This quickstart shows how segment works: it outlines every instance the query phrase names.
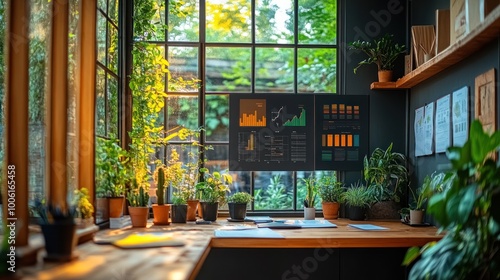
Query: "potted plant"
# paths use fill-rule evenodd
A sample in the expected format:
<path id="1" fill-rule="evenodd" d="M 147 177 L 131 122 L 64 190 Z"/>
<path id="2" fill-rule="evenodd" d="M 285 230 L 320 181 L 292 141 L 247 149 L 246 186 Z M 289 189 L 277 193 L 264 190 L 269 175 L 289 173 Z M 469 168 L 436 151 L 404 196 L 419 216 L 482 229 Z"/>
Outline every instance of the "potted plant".
<path id="1" fill-rule="evenodd" d="M 174 195 L 172 202 L 172 223 L 186 223 L 187 219 L 187 210 L 188 206 L 186 203 L 185 199 L 181 196 L 176 196 Z"/>
<path id="2" fill-rule="evenodd" d="M 451 147 L 447 149 L 447 156 L 451 164 L 451 170 L 446 173 L 445 187 L 449 181 L 449 188 L 444 188 L 442 192 L 435 193 L 428 199 L 427 213 L 439 223 L 439 231 L 445 233 L 442 239 L 436 242 L 431 242 L 421 247 L 413 247 L 408 250 L 403 264 L 412 265 L 409 275 L 409 279 L 497 279 L 500 274 L 499 256 L 500 248 L 500 175 L 500 165 L 491 157 L 492 153 L 498 153 L 500 146 L 500 131 L 496 131 L 492 134 L 484 131 L 481 122 L 476 120 L 471 123 L 468 141 L 462 147 Z"/>
<path id="3" fill-rule="evenodd" d="M 203 216 L 203 220 L 208 221 L 216 221 L 218 209 L 219 205 L 223 205 L 226 201 L 226 194 L 229 190 L 228 184 L 232 184 L 232 178 L 229 174 L 225 173 L 217 172 L 210 173 L 207 168 L 200 168 L 200 173 L 203 174 L 203 181 L 197 183 L 195 187 L 197 192 L 200 198 L 200 202 L 202 209 Z"/>
<path id="4" fill-rule="evenodd" d="M 75 207 L 64 208 L 50 204 L 46 205 L 39 201 L 35 201 L 35 210 L 39 217 L 39 222 L 44 237 L 46 254 L 45 260 L 50 261 L 66 262 L 75 259 L 74 250 L 77 244 L 76 229 L 76 224 L 74 220 L 75 211 Z"/>
<path id="5" fill-rule="evenodd" d="M 349 219 L 354 220 L 365 220 L 366 216 L 366 208 L 370 205 L 371 199 L 369 193 L 368 188 L 362 184 L 358 182 L 357 184 L 352 184 L 342 195 L 341 201 L 347 205 L 347 210 Z"/>
<path id="6" fill-rule="evenodd" d="M 129 203 L 128 209 L 131 221 L 133 227 L 146 227 L 149 214 L 149 209 L 148 205 L 149 201 L 149 195 L 142 185 L 141 187 L 130 190 L 127 196 L 127 199 Z"/>
<path id="7" fill-rule="evenodd" d="M 166 166 L 161 165 L 155 169 L 154 176 L 153 176 L 156 183 L 156 189 L 157 203 L 152 205 L 153 215 L 153 223 L 156 225 L 166 225 L 170 224 L 169 220 L 170 210 L 170 205 L 165 205 L 165 190 L 167 186 L 166 183 Z"/>
<path id="8" fill-rule="evenodd" d="M 108 198 L 109 204 L 109 218 L 117 218 L 122 217 L 125 198 L 124 195 L 125 185 L 129 182 L 133 175 L 129 167 L 129 159 L 125 150 L 120 147 L 117 139 L 109 139 L 97 138 L 96 153 L 95 165 L 96 167 L 96 181 L 98 193 L 99 193 Z"/>
<path id="9" fill-rule="evenodd" d="M 304 182 L 306 190 L 306 195 L 304 201 L 304 219 L 307 220 L 314 220 L 315 218 L 315 205 L 317 194 L 316 183 L 316 179 L 314 178 L 312 174 L 307 178 L 302 178 L 303 183 Z"/>
<path id="10" fill-rule="evenodd" d="M 228 206 L 229 210 L 230 218 L 234 220 L 244 220 L 246 216 L 247 208 L 248 203 L 252 201 L 253 199 L 252 195 L 248 193 L 244 192 L 238 192 L 228 197 Z"/>
<path id="11" fill-rule="evenodd" d="M 387 149 L 376 148 L 372 153 L 370 157 L 365 156 L 363 161 L 364 165 L 363 173 L 367 188 L 374 202 L 369 209 L 368 215 L 370 219 L 399 219 L 400 201 L 400 195 L 402 195 L 402 186 L 407 184 L 408 173 L 406 166 L 406 158 L 403 154 L 392 151 L 393 143 L 391 143 Z"/>
<path id="12" fill-rule="evenodd" d="M 338 182 L 335 173 L 331 176 L 325 176 L 321 177 L 318 181 L 318 193 L 322 201 L 322 205 L 323 215 L 325 219 L 337 219 L 340 205 L 341 198 L 346 189 L 345 188 L 343 182 Z"/>
<path id="13" fill-rule="evenodd" d="M 88 193 L 88 189 L 83 187 L 84 188 L 74 190 L 74 195 L 72 203 L 75 207 L 75 220 L 77 227 L 81 228 L 93 224 L 93 218 L 94 208 L 91 202 L 90 203 L 90 198 Z"/>
<path id="14" fill-rule="evenodd" d="M 378 78 L 379 82 L 388 82 L 392 81 L 392 74 L 394 67 L 394 63 L 398 56 L 406 51 L 405 45 L 401 45 L 393 43 L 393 35 L 389 34 L 385 34 L 384 36 L 378 39 L 374 39 L 373 42 L 370 42 L 359 40 L 349 43 L 348 46 L 350 49 L 362 51 L 369 57 L 358 63 L 358 66 L 354 68 L 354 74 L 361 65 L 376 64 L 378 68 Z"/>

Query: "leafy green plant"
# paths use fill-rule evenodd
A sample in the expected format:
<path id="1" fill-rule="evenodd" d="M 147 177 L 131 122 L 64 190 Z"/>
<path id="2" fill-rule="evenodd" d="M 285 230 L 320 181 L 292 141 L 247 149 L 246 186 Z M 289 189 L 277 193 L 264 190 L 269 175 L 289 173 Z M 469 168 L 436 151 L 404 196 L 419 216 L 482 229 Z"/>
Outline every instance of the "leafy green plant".
<path id="1" fill-rule="evenodd" d="M 172 199 L 172 204 L 177 205 L 183 205 L 187 203 L 187 201 L 181 196 L 176 196 L 174 195 Z"/>
<path id="2" fill-rule="evenodd" d="M 238 192 L 228 197 L 228 202 L 231 203 L 246 204 L 252 201 L 253 199 L 252 195 L 248 193 L 244 192 Z"/>
<path id="3" fill-rule="evenodd" d="M 302 178 L 303 183 L 304 182 L 306 190 L 306 196 L 304 200 L 304 206 L 307 207 L 313 207 L 315 206 L 315 202 L 317 195 L 316 179 L 314 178 L 312 174 L 307 178 Z"/>
<path id="4" fill-rule="evenodd" d="M 282 182 L 282 174 L 276 174 L 270 178 L 270 183 L 266 189 L 259 189 L 255 191 L 254 199 L 255 203 L 254 205 L 256 210 L 273 210 L 290 209 L 292 206 L 292 202 L 293 194 L 287 191 L 286 185 Z M 301 197 L 305 197 L 305 193 L 304 195 Z"/>
<path id="5" fill-rule="evenodd" d="M 76 207 L 75 209 L 76 211 L 75 216 L 79 218 L 85 219 L 92 218 L 92 216 L 94 212 L 94 207 L 90 201 L 90 197 L 87 188 L 80 188 L 82 189 L 78 189 L 74 190 L 74 195 L 72 203 Z"/>
<path id="6" fill-rule="evenodd" d="M 203 181 L 199 182 L 195 187 L 201 201 L 213 203 L 217 202 L 221 204 L 225 204 L 226 200 L 226 193 L 229 192 L 229 188 L 228 184 L 232 184 L 232 177 L 227 173 L 216 172 L 210 173 L 207 168 L 200 168 L 200 172 L 203 176 Z"/>
<path id="7" fill-rule="evenodd" d="M 97 137 L 97 139 L 95 163 L 96 173 L 97 195 L 103 197 L 107 196 L 114 197 L 124 196 L 125 185 L 130 182 L 133 175 L 129 165 L 129 159 L 127 155 L 127 152 L 120 147 L 117 139 L 105 139 Z"/>
<path id="8" fill-rule="evenodd" d="M 317 183 L 318 187 L 318 193 L 320 197 L 323 202 L 340 202 L 341 198 L 343 194 L 346 190 L 343 183 L 338 181 L 335 172 L 332 176 L 323 176 L 319 179 Z"/>
<path id="9" fill-rule="evenodd" d="M 128 192 L 127 197 L 127 202 L 128 200 L 130 206 L 133 207 L 147 207 L 149 202 L 149 195 L 147 191 L 145 191 L 145 188 L 141 186 L 142 187 L 136 188 Z"/>
<path id="10" fill-rule="evenodd" d="M 364 158 L 364 178 L 368 187 L 370 194 L 375 201 L 387 201 L 392 200 L 398 202 L 400 201 L 401 190 L 401 186 L 407 182 L 408 173 L 405 165 L 406 163 L 406 158 L 402 153 L 392 152 L 393 143 L 391 143 L 386 150 L 377 147 L 372 153 L 370 157 L 366 156 Z"/>
<path id="11" fill-rule="evenodd" d="M 450 187 L 451 180 L 449 179 L 451 176 L 444 173 L 435 173 L 426 176 L 421 186 L 414 192 L 410 187 L 409 189 L 411 193 L 413 200 L 409 208 L 412 210 L 424 210 L 424 204 L 433 194 L 442 192 Z"/>
<path id="12" fill-rule="evenodd" d="M 59 206 L 54 205 L 50 204 L 46 205 L 43 201 L 36 200 L 33 209 L 39 217 L 39 224 L 74 224 L 75 211 L 76 211 L 74 206 L 63 208 Z"/>
<path id="13" fill-rule="evenodd" d="M 377 65 L 378 70 L 392 70 L 394 67 L 394 62 L 398 57 L 402 53 L 406 51 L 405 45 L 401 45 L 393 43 L 393 35 L 389 34 L 385 34 L 385 35 L 378 39 L 374 39 L 373 42 L 362 41 L 360 40 L 355 41 L 348 44 L 349 49 L 358 50 L 363 52 L 369 57 L 365 59 L 358 63 L 358 66 L 354 68 L 354 74 L 360 66 L 364 65 L 368 65 L 373 63 Z"/>
<path id="14" fill-rule="evenodd" d="M 357 183 L 359 184 L 353 184 L 342 194 L 341 201 L 343 203 L 345 203 L 351 206 L 360 207 L 368 207 L 371 203 L 371 199 L 370 194 L 367 187 L 366 188 L 363 184 Z"/>
<path id="15" fill-rule="evenodd" d="M 446 154 L 452 165 L 452 169 L 449 173 L 451 182 L 449 188 L 432 195 L 428 202 L 427 211 L 438 223 L 441 231 L 445 232 L 444 237 L 437 242 L 431 242 L 421 248 L 415 247 L 410 248 L 405 257 L 404 264 L 408 265 L 412 263 L 420 256 L 411 269 L 409 278 L 413 280 L 422 279 L 500 279 L 500 167 L 491 156 L 491 152 L 497 152 L 500 146 L 500 131 L 495 131 L 491 136 L 484 131 L 480 122 L 476 120 L 471 124 L 469 139 L 462 147 L 449 147 Z"/>

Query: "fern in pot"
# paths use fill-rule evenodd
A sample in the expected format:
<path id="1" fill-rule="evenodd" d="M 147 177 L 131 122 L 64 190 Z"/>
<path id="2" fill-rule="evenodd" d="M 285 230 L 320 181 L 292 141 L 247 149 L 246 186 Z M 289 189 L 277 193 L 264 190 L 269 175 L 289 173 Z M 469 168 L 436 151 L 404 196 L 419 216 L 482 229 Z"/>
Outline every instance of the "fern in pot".
<path id="1" fill-rule="evenodd" d="M 322 205 L 323 215 L 325 219 L 337 219 L 340 206 L 340 202 L 343 194 L 346 190 L 342 182 L 338 182 L 335 173 L 331 176 L 325 176 L 321 177 L 318 181 L 318 193 L 322 201 Z"/>
<path id="2" fill-rule="evenodd" d="M 350 220 L 365 220 L 366 216 L 366 210 L 369 206 L 372 201 L 368 189 L 362 183 L 356 183 L 358 184 L 353 184 L 343 193 L 341 201 L 347 205 L 347 209 L 348 215 Z"/>

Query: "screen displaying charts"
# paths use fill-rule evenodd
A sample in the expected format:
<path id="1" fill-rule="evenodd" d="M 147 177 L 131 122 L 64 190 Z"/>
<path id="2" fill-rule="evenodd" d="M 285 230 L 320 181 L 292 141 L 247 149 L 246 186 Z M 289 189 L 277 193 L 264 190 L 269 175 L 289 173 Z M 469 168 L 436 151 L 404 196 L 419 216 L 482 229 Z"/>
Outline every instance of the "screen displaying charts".
<path id="1" fill-rule="evenodd" d="M 247 171 L 314 170 L 314 96 L 309 95 L 271 94 L 238 94 L 230 96 L 230 134 L 229 138 L 230 144 L 229 148 L 230 170 Z"/>
<path id="2" fill-rule="evenodd" d="M 363 159 L 368 151 L 369 96 L 339 95 L 316 95 L 315 99 L 316 117 L 315 139 L 316 147 L 315 157 L 316 165 L 316 170 L 362 170 L 363 166 Z"/>

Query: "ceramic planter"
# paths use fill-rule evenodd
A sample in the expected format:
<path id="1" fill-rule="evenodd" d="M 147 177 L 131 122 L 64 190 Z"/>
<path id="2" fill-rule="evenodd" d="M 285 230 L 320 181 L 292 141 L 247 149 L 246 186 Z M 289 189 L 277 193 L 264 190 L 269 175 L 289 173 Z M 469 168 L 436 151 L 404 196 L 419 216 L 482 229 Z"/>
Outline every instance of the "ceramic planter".
<path id="1" fill-rule="evenodd" d="M 350 221 L 351 220 L 356 220 L 360 221 L 365 220 L 366 216 L 366 209 L 365 207 L 353 206 L 348 206 L 348 212 Z"/>
<path id="2" fill-rule="evenodd" d="M 199 202 L 199 200 L 188 200 L 187 203 L 187 221 L 196 221 L 196 214 Z"/>
<path id="3" fill-rule="evenodd" d="M 129 206 L 128 208 L 131 221 L 133 227 L 146 227 L 148 218 L 149 211 L 149 207 L 133 207 Z"/>
<path id="4" fill-rule="evenodd" d="M 244 220 L 246 216 L 247 207 L 247 203 L 228 203 L 228 207 L 230 216 L 231 219 L 238 220 Z"/>
<path id="5" fill-rule="evenodd" d="M 166 204 L 162 205 L 153 204 L 152 206 L 153 212 L 153 223 L 156 225 L 169 225 L 170 223 L 169 219 L 170 211 L 171 206 Z"/>
<path id="6" fill-rule="evenodd" d="M 315 208 L 313 207 L 304 207 L 304 220 L 315 220 Z"/>
<path id="7" fill-rule="evenodd" d="M 338 215 L 340 204 L 337 202 L 322 202 L 323 215 L 325 219 L 338 219 Z"/>
<path id="8" fill-rule="evenodd" d="M 218 202 L 213 203 L 207 202 L 200 202 L 202 210 L 203 216 L 203 220 L 208 221 L 215 221 L 217 220 L 218 208 Z"/>
<path id="9" fill-rule="evenodd" d="M 118 218 L 122 216 L 123 214 L 123 209 L 125 198 L 125 197 L 121 196 L 123 197 L 110 197 L 108 198 L 109 204 L 109 217 L 112 218 Z"/>
<path id="10" fill-rule="evenodd" d="M 423 210 L 410 210 L 410 224 L 412 225 L 416 225 L 423 224 L 424 212 Z"/>
<path id="11" fill-rule="evenodd" d="M 172 205 L 171 207 L 172 211 L 172 223 L 186 223 L 187 219 L 188 204 L 181 204 L 179 205 Z"/>
<path id="12" fill-rule="evenodd" d="M 391 82 L 392 80 L 393 71 L 391 70 L 379 70 L 378 73 L 378 78 L 379 82 Z"/>
<path id="13" fill-rule="evenodd" d="M 76 230 L 76 224 L 59 224 L 41 224 L 41 229 L 44 237 L 45 243 L 45 247 L 46 253 L 45 260 L 49 261 L 53 261 L 64 262 L 70 261 L 75 258 L 74 251 L 77 243 Z"/>

